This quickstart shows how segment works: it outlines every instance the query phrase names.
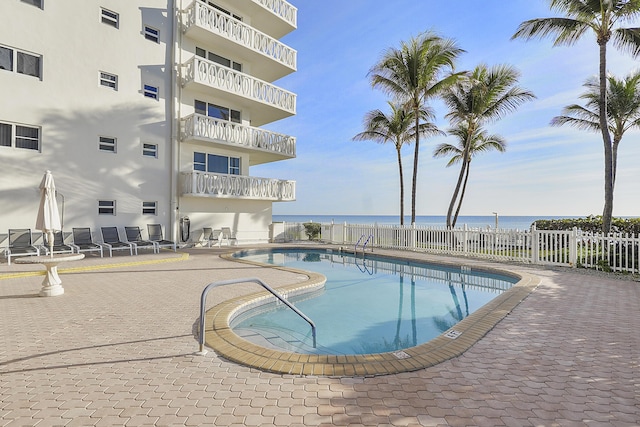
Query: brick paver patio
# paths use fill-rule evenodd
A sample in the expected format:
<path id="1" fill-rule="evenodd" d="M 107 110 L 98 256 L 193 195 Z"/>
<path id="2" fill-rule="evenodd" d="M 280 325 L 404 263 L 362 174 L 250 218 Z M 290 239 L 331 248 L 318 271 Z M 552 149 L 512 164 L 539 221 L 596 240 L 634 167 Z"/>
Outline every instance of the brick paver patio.
<path id="1" fill-rule="evenodd" d="M 39 271 L 38 266 L 0 264 L 0 426 L 205 426 L 300 425 L 433 426 L 554 426 L 589 425 L 640 426 L 640 283 L 566 271 L 509 266 L 541 277 L 541 285 L 485 337 L 464 354 L 433 367 L 414 372 L 374 377 L 337 378 L 272 374 L 240 366 L 217 357 L 213 350 L 200 357 L 194 334 L 201 290 L 209 282 L 239 277 L 257 277 L 274 286 L 303 282 L 305 278 L 296 273 L 235 263 L 218 258 L 219 250 L 195 249 L 188 253 L 128 256 L 101 259 L 91 257 L 68 265 L 77 269 L 61 274 L 66 294 L 56 297 L 37 297 L 42 276 L 21 276 L 22 272 Z M 258 290 L 254 284 L 213 289 L 208 304 Z"/>

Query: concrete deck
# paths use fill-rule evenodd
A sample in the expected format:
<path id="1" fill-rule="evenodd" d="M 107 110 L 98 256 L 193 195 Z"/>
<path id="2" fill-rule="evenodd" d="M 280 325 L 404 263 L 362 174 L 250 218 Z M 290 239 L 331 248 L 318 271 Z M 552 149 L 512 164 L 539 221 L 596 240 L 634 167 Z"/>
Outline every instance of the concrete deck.
<path id="1" fill-rule="evenodd" d="M 242 366 L 220 358 L 212 351 L 200 357 L 194 335 L 201 291 L 208 282 L 241 277 L 257 277 L 274 286 L 302 283 L 307 277 L 286 271 L 236 263 L 219 258 L 220 250 L 204 248 L 176 254 L 169 252 L 132 257 L 121 255 L 102 259 L 91 256 L 60 268 L 65 295 L 39 298 L 42 266 L 0 264 L 0 426 L 126 426 L 359 425 L 425 426 L 468 425 L 493 426 L 640 425 L 640 283 L 564 270 L 549 270 L 510 265 L 509 269 L 539 276 L 540 286 L 482 339 L 461 356 L 415 372 L 369 377 L 338 378 L 273 374 Z M 213 289 L 208 305 L 259 290 L 255 284 Z"/>

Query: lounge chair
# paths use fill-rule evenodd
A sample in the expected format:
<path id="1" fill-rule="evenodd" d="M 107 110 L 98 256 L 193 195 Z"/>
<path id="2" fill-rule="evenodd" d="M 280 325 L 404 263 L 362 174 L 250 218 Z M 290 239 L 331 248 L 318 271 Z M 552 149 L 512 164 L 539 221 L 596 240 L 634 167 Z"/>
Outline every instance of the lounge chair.
<path id="1" fill-rule="evenodd" d="M 162 228 L 161 224 L 147 224 L 148 230 L 149 240 L 155 242 L 158 248 L 167 247 L 172 247 L 175 253 L 176 249 L 176 243 L 172 241 L 163 239 L 163 235 Z"/>
<path id="2" fill-rule="evenodd" d="M 69 245 L 75 248 L 77 253 L 99 251 L 102 258 L 103 256 L 103 250 L 104 246 L 100 244 L 94 242 L 92 238 L 92 234 L 90 228 L 72 228 L 73 243 Z"/>
<path id="3" fill-rule="evenodd" d="M 104 246 L 109 250 L 109 256 L 111 257 L 114 250 L 129 250 L 132 257 L 135 251 L 136 256 L 137 254 L 137 248 L 134 243 L 121 241 L 116 227 L 101 227 L 101 232 Z"/>
<path id="4" fill-rule="evenodd" d="M 158 253 L 159 249 L 156 243 L 150 240 L 143 240 L 140 227 L 134 226 L 130 227 L 125 227 L 125 232 L 127 241 L 136 245 L 136 248 L 148 248 L 152 249 L 154 253 Z"/>
<path id="5" fill-rule="evenodd" d="M 53 233 L 53 254 L 74 253 L 74 247 L 70 245 L 64 243 L 63 231 L 57 231 Z M 47 233 L 43 233 L 43 243 L 42 248 L 45 255 L 50 255 L 50 247 Z"/>
<path id="6" fill-rule="evenodd" d="M 9 240 L 8 245 L 5 249 L 5 256 L 8 260 L 8 265 L 11 265 L 11 257 L 26 256 L 36 256 L 40 255 L 40 250 L 37 246 L 33 245 L 31 229 L 9 229 L 8 232 L 9 233 L 8 238 Z"/>
<path id="7" fill-rule="evenodd" d="M 210 247 L 217 243 L 219 247 L 221 241 L 220 239 L 222 231 L 218 229 L 213 230 L 213 229 L 208 227 L 204 227 L 203 230 L 202 240 L 201 244 Z"/>
<path id="8" fill-rule="evenodd" d="M 226 240 L 228 245 L 231 246 L 233 240 L 235 246 L 237 242 L 237 240 L 235 236 L 235 232 L 234 234 L 229 227 L 224 227 L 221 229 L 220 244 L 221 245 L 223 240 Z"/>

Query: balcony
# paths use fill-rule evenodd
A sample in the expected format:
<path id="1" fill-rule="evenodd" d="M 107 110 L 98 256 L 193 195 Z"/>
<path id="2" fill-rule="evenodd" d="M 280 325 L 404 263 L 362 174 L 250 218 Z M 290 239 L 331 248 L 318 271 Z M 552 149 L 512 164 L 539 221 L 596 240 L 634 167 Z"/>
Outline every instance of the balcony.
<path id="1" fill-rule="evenodd" d="M 271 201 L 295 201 L 295 181 L 245 176 L 191 171 L 193 172 L 182 173 L 182 195 L 215 198 L 226 198 Z"/>
<path id="2" fill-rule="evenodd" d="M 252 125 L 259 126 L 291 116 L 296 114 L 296 95 L 274 85 L 200 57 L 194 57 L 182 66 L 182 83 L 183 87 L 207 93 L 234 104 L 238 104 L 250 111 Z"/>
<path id="3" fill-rule="evenodd" d="M 216 144 L 239 151 L 250 153 L 250 166 L 254 165 L 293 158 L 296 156 L 296 139 L 290 136 L 258 128 L 237 124 L 229 121 L 217 119 L 198 114 L 193 114 L 182 119 L 182 142 L 197 142 L 205 144 Z"/>
<path id="4" fill-rule="evenodd" d="M 252 18 L 252 25 L 256 28 L 278 39 L 296 29 L 297 27 L 297 8 L 284 0 L 231 0 L 243 10 L 248 11 Z"/>
<path id="5" fill-rule="evenodd" d="M 214 40 L 218 50 L 234 52 L 234 61 L 245 62 L 252 64 L 252 74 L 261 79 L 268 81 L 274 81 L 297 70 L 297 52 L 274 38 L 212 7 L 199 2 L 193 2 L 186 11 L 186 17 L 184 25 L 184 33 L 191 38 L 210 46 Z"/>

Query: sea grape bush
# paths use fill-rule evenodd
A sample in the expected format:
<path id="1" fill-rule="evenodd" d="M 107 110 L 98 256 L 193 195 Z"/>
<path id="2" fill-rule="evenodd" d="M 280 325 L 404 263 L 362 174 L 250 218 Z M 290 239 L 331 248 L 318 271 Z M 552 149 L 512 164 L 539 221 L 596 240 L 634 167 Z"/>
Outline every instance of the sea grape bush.
<path id="1" fill-rule="evenodd" d="M 584 232 L 600 233 L 602 229 L 602 216 L 589 216 L 585 218 L 548 220 L 536 220 L 535 225 L 538 230 L 572 230 L 574 227 Z M 612 223 L 611 232 L 618 233 L 626 233 L 636 235 L 640 234 L 640 218 L 613 218 Z"/>
<path id="2" fill-rule="evenodd" d="M 309 240 L 315 240 L 319 238 L 320 236 L 321 229 L 321 225 L 322 224 L 318 223 L 308 222 L 310 223 L 303 223 L 303 225 L 305 229 L 305 234 L 308 236 Z"/>

